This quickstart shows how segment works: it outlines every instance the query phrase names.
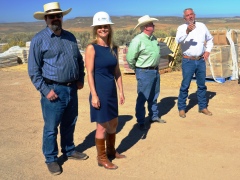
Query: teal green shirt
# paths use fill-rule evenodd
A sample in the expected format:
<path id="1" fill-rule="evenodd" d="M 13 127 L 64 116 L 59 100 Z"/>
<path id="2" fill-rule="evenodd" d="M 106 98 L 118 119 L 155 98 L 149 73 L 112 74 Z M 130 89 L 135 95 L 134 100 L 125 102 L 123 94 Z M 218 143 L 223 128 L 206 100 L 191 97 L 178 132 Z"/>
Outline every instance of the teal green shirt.
<path id="1" fill-rule="evenodd" d="M 128 63 L 130 68 L 134 70 L 135 70 L 136 67 L 144 68 L 145 67 L 156 67 L 159 65 L 160 55 L 160 47 L 159 45 L 156 37 L 152 35 L 153 36 L 149 36 L 143 32 L 134 37 L 130 43 L 126 57 Z"/>

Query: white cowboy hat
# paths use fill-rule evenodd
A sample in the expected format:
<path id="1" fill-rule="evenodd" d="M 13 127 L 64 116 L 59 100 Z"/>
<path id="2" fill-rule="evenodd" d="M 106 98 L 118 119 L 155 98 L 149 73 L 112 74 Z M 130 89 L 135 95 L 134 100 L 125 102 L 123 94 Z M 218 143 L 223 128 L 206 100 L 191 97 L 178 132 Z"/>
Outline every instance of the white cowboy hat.
<path id="1" fill-rule="evenodd" d="M 135 26 L 134 31 L 137 27 L 141 26 L 140 27 L 144 25 L 154 21 L 158 21 L 158 19 L 154 18 L 152 18 L 148 15 L 144 15 L 146 16 L 143 16 L 138 19 L 138 24 Z"/>
<path id="2" fill-rule="evenodd" d="M 62 13 L 63 15 L 63 16 L 69 13 L 72 9 L 72 8 L 67 9 L 69 10 L 63 11 L 62 11 L 58 2 L 50 2 L 52 3 L 48 3 L 43 6 L 44 10 L 44 12 L 35 12 L 34 14 L 34 18 L 40 20 L 44 20 L 45 15 L 52 14 Z"/>

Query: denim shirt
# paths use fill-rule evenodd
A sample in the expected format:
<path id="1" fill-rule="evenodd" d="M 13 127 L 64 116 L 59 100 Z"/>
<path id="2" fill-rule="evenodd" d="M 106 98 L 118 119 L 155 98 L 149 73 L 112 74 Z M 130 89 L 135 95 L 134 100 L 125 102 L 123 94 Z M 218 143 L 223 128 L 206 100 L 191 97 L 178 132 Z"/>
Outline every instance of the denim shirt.
<path id="1" fill-rule="evenodd" d="M 159 65 L 160 55 L 160 47 L 157 40 L 155 36 L 149 36 L 146 34 L 142 32 L 133 38 L 133 39 L 130 43 L 126 57 L 128 63 L 131 69 L 135 70 L 136 67 L 144 68 L 145 67 L 156 67 Z"/>
<path id="2" fill-rule="evenodd" d="M 47 27 L 41 31 L 34 36 L 31 42 L 30 47 L 28 61 L 28 72 L 32 82 L 36 88 L 39 91 L 46 96 L 50 92 L 50 88 L 44 82 L 43 77 L 57 82 L 64 82 L 79 81 L 84 83 L 84 64 L 82 56 L 79 51 L 77 44 L 76 39 L 73 34 L 67 31 L 62 30 L 60 37 L 56 35 Z"/>

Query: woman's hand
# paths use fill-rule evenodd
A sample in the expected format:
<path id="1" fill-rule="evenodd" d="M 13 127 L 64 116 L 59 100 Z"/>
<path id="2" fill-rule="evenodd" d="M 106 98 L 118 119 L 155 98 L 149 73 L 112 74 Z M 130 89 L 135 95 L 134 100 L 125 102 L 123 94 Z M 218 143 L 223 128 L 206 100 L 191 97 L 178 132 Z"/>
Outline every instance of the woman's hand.
<path id="1" fill-rule="evenodd" d="M 125 98 L 123 93 L 119 93 L 119 96 L 120 102 L 119 102 L 122 106 L 125 102 Z"/>
<path id="2" fill-rule="evenodd" d="M 100 101 L 97 95 L 93 96 L 92 97 L 92 102 L 91 102 L 93 107 L 97 109 L 101 108 L 100 107 Z"/>

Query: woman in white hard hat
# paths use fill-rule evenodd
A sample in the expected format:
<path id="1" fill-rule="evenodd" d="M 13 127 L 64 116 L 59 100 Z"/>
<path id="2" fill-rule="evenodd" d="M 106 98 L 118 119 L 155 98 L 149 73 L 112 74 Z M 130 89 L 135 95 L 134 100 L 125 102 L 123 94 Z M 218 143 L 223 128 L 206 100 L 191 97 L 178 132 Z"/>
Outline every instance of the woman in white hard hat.
<path id="1" fill-rule="evenodd" d="M 115 146 L 116 130 L 118 123 L 118 101 L 116 83 L 119 91 L 119 98 L 120 104 L 124 104 L 125 99 L 123 91 L 122 78 L 119 66 L 118 59 L 117 48 L 118 47 L 114 46 L 112 38 L 113 34 L 111 26 L 112 24 L 110 17 L 106 12 L 99 12 L 94 15 L 93 20 L 93 35 L 94 41 L 87 46 L 85 54 L 85 61 L 88 77 L 88 82 L 90 89 L 90 98 L 89 96 L 90 110 L 91 122 L 96 122 L 97 127 L 96 128 L 95 140 L 98 156 L 97 154 L 98 165 L 106 168 L 107 169 L 116 169 L 119 168 L 108 159 L 110 158 L 125 158 L 126 156 L 120 154 L 116 151 Z M 104 146 L 106 141 L 106 147 Z"/>

